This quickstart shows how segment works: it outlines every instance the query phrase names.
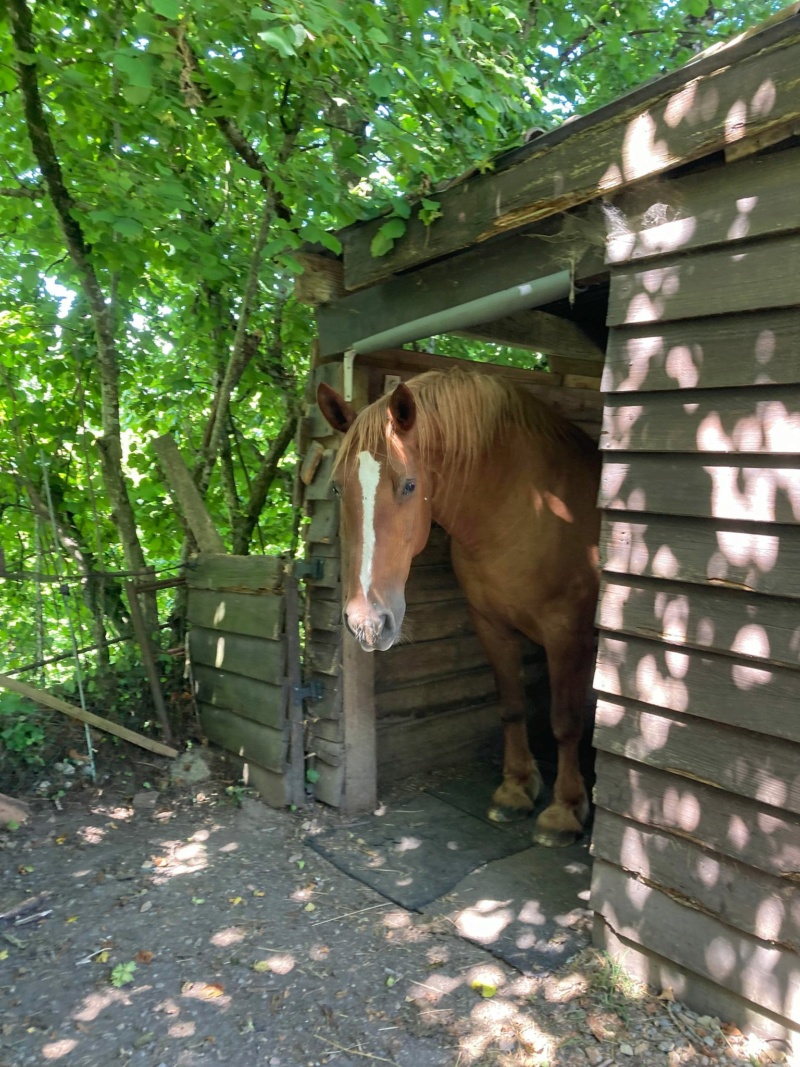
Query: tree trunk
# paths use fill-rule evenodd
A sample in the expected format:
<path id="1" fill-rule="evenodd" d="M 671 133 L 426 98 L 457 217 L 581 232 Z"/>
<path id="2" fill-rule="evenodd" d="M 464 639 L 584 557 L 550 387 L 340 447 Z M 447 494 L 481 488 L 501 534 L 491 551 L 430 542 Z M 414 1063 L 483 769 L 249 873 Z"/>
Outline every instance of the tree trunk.
<path id="1" fill-rule="evenodd" d="M 17 52 L 17 67 L 24 105 L 28 136 L 61 227 L 69 254 L 76 269 L 93 321 L 101 389 L 101 424 L 104 436 L 99 440 L 104 487 L 111 503 L 114 521 L 119 534 L 127 568 L 133 572 L 145 572 L 145 561 L 122 467 L 118 364 L 111 307 L 106 303 L 81 226 L 72 215 L 74 202 L 67 188 L 49 131 L 40 96 L 32 15 L 25 0 L 7 0 L 13 38 Z M 155 635 L 158 623 L 155 594 L 146 597 L 144 609 L 147 629 Z"/>

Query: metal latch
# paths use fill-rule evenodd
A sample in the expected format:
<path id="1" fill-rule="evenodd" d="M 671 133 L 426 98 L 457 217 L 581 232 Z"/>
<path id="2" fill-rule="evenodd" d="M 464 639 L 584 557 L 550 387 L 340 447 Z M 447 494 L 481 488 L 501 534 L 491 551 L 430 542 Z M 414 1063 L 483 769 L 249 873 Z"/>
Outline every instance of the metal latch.
<path id="1" fill-rule="evenodd" d="M 295 560 L 293 570 L 295 578 L 318 581 L 324 577 L 324 560 L 320 557 L 309 559 Z"/>
<path id="2" fill-rule="evenodd" d="M 317 680 L 311 680 L 306 686 L 298 685 L 292 687 L 292 693 L 294 705 L 300 705 L 306 700 L 315 701 L 321 699 L 323 695 L 323 687 L 321 682 Z"/>

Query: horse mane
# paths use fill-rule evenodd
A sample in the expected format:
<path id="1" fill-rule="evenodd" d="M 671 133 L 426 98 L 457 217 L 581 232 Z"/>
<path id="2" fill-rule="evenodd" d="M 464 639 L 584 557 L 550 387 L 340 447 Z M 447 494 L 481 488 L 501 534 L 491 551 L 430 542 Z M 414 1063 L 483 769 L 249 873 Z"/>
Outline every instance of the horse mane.
<path id="1" fill-rule="evenodd" d="M 546 448 L 565 444 L 581 433 L 571 423 L 545 403 L 501 377 L 458 368 L 448 371 L 428 371 L 405 382 L 414 395 L 417 407 L 417 427 L 420 456 L 428 460 L 434 452 L 441 452 L 446 466 L 450 460 L 458 463 L 459 469 L 470 470 L 495 442 L 515 432 L 522 432 Z M 348 457 L 366 450 L 374 455 L 387 448 L 390 456 L 400 450 L 393 443 L 393 434 L 388 415 L 388 396 L 384 396 L 362 410 L 346 435 L 335 460 L 334 474 Z"/>

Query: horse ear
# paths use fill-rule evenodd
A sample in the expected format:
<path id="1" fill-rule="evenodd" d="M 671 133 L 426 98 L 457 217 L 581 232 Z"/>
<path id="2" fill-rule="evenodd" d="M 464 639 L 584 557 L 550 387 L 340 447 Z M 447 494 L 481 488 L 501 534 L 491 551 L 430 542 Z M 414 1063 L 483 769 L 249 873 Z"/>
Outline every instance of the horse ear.
<path id="1" fill-rule="evenodd" d="M 399 433 L 408 433 L 413 427 L 416 420 L 416 403 L 412 391 L 402 382 L 394 389 L 389 402 L 389 412 L 395 431 Z"/>
<path id="2" fill-rule="evenodd" d="M 356 417 L 356 413 L 350 404 L 346 401 L 330 386 L 323 382 L 318 385 L 317 394 L 317 402 L 323 416 L 333 429 L 346 434 Z"/>

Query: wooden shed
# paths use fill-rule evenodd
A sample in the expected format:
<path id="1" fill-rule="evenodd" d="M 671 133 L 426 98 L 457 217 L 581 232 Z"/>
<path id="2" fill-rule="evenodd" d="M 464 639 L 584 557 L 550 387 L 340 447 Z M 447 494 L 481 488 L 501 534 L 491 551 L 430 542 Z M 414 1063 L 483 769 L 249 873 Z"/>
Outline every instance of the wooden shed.
<path id="1" fill-rule="evenodd" d="M 589 426 L 602 410 L 602 588 L 599 611 L 593 901 L 597 943 L 655 985 L 668 986 L 694 1006 L 788 1041 L 800 1042 L 800 81 L 800 4 L 777 19 L 699 57 L 687 66 L 498 159 L 490 172 L 465 178 L 439 194 L 441 217 L 427 229 L 413 211 L 405 234 L 385 257 L 373 258 L 368 250 L 382 219 L 344 230 L 342 259 L 308 254 L 300 292 L 318 305 L 319 359 L 315 372 L 365 403 L 401 377 L 437 363 L 435 357 L 398 348 L 408 342 L 454 331 L 547 353 L 551 375 L 510 371 Z M 312 405 L 303 430 L 309 559 L 318 570 L 307 605 L 307 668 L 321 695 L 308 709 L 320 799 L 354 808 L 374 802 L 376 782 L 421 766 L 435 747 L 456 754 L 493 730 L 491 679 L 460 610 L 441 541 L 436 535 L 410 581 L 410 607 L 421 606 L 417 646 L 370 658 L 341 635 L 336 504 L 328 498 L 326 472 L 333 444 Z M 461 734 L 451 729 L 454 715 L 470 724 Z"/>

